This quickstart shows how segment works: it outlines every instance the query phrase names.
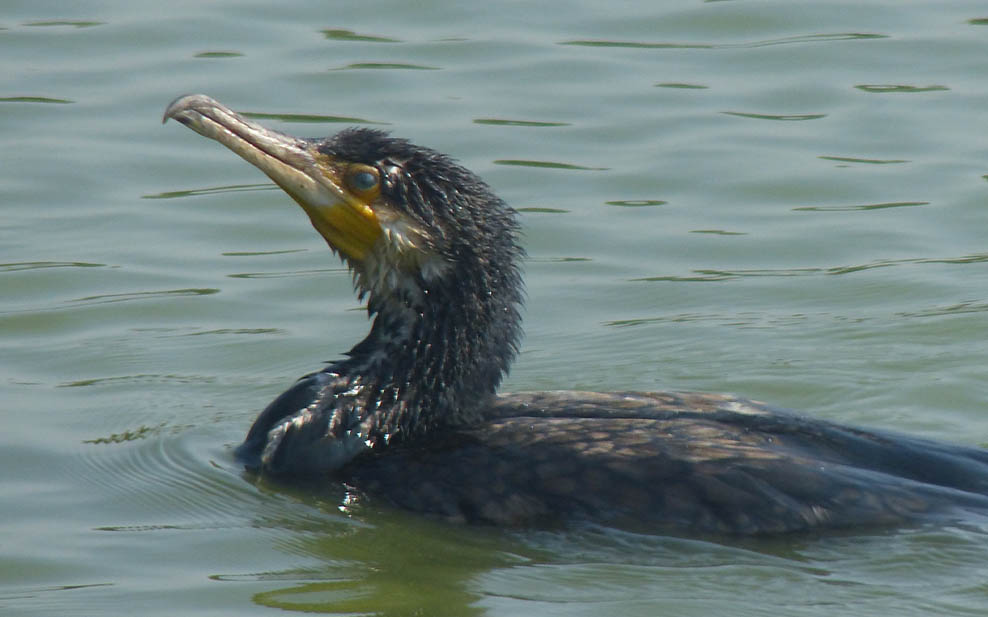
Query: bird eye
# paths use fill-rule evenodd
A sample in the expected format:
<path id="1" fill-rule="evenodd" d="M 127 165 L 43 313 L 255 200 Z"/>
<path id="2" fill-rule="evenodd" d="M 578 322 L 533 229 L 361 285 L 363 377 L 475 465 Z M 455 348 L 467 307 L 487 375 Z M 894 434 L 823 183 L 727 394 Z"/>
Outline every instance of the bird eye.
<path id="1" fill-rule="evenodd" d="M 373 167 L 362 165 L 354 165 L 347 171 L 347 182 L 350 188 L 356 192 L 364 193 L 378 189 L 379 177 L 377 170 Z"/>

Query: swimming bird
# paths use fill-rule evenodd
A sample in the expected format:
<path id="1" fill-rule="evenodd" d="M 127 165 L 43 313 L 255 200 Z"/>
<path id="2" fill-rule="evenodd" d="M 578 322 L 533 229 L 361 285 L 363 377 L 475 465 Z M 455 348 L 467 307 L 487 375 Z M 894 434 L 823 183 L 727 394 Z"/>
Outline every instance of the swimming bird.
<path id="1" fill-rule="evenodd" d="M 186 95 L 169 104 L 164 116 L 222 144 L 261 170 L 300 205 L 329 246 L 351 270 L 357 294 L 366 301 L 371 331 L 340 360 L 300 379 L 263 410 L 234 454 L 249 471 L 276 478 L 315 478 L 348 486 L 368 498 L 443 519 L 508 526 L 547 526 L 583 521 L 631 529 L 682 534 L 767 534 L 941 520 L 988 511 L 988 451 L 827 422 L 730 395 L 670 392 L 549 392 L 498 394 L 497 389 L 519 348 L 522 284 L 518 263 L 523 259 L 516 213 L 477 176 L 443 154 L 369 128 L 350 128 L 324 139 L 295 138 L 263 127 L 204 95 Z"/>

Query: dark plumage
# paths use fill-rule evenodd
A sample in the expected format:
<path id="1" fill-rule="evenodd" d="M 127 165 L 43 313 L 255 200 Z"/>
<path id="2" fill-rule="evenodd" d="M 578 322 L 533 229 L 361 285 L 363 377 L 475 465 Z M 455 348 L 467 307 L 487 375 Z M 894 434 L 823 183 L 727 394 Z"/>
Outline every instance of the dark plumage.
<path id="1" fill-rule="evenodd" d="M 265 172 L 302 206 L 319 232 L 352 269 L 358 294 L 367 299 L 372 331 L 339 362 L 301 379 L 262 412 L 235 453 L 249 469 L 279 477 L 325 476 L 402 507 L 450 519 L 508 525 L 549 524 L 582 519 L 647 530 L 677 532 L 770 533 L 947 518 L 988 510 L 988 452 L 808 419 L 737 397 L 707 394 L 558 392 L 496 395 L 496 390 L 518 349 L 521 295 L 516 215 L 483 181 L 444 155 L 373 130 L 351 129 L 322 140 L 297 139 L 255 125 L 204 95 L 192 95 L 173 101 L 164 115 L 220 142 Z"/>

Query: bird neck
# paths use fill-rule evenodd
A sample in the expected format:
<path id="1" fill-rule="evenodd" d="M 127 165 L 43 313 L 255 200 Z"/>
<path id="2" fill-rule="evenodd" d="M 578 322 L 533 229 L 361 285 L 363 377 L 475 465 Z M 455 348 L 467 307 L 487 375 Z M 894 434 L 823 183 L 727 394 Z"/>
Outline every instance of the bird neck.
<path id="1" fill-rule="evenodd" d="M 370 290 L 367 313 L 374 319 L 370 333 L 347 353 L 348 358 L 325 369 L 347 384 L 338 396 L 337 407 L 347 409 L 351 418 L 350 427 L 366 437 L 372 445 L 385 444 L 393 438 L 414 437 L 440 427 L 469 424 L 478 421 L 484 404 L 493 396 L 516 353 L 520 330 L 520 279 L 512 259 L 493 269 L 492 276 L 458 269 L 425 281 L 420 273 L 384 290 Z"/>

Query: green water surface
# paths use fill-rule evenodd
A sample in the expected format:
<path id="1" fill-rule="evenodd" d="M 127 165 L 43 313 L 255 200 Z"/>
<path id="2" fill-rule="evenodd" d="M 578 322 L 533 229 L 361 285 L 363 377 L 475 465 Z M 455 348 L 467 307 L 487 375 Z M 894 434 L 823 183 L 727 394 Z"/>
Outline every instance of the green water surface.
<path id="1" fill-rule="evenodd" d="M 203 92 L 284 132 L 318 137 L 352 124 L 375 126 L 449 153 L 485 177 L 521 214 L 527 259 L 526 340 L 505 389 L 676 389 L 732 392 L 837 421 L 894 429 L 960 443 L 988 445 L 988 346 L 988 7 L 981 2 L 708 1 L 520 2 L 67 2 L 6 1 L 0 13 L 0 613 L 12 615 L 282 615 L 286 610 L 367 615 L 786 615 L 983 615 L 988 613 L 988 534 L 982 524 L 738 542 L 687 540 L 596 529 L 509 532 L 444 525 L 364 503 L 340 486 L 317 495 L 245 479 L 229 455 L 258 411 L 297 377 L 344 353 L 368 328 L 348 275 L 292 202 L 249 165 L 177 124 L 159 124 L 166 103 L 182 93 Z"/>

